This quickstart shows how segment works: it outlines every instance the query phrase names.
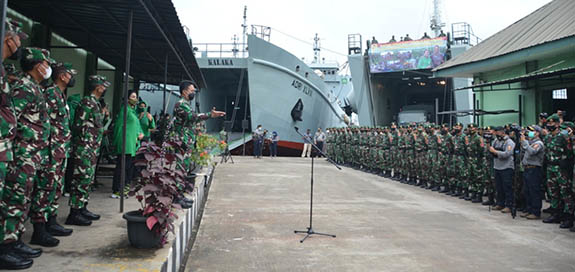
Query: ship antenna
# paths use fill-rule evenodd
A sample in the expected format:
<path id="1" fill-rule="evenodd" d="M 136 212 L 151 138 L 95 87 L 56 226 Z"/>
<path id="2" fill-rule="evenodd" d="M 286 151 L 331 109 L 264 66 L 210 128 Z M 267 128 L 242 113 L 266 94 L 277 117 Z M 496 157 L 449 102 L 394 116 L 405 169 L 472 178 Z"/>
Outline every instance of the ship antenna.
<path id="1" fill-rule="evenodd" d="M 445 25 L 446 24 L 441 21 L 441 13 L 440 8 L 441 4 L 441 0 L 433 0 L 433 5 L 434 5 L 433 9 L 433 13 L 431 17 L 430 23 L 430 27 L 433 32 L 434 32 L 436 38 L 439 36 L 442 29 Z"/>
<path id="2" fill-rule="evenodd" d="M 242 29 L 243 27 L 242 45 L 242 57 L 245 57 L 246 46 L 246 42 L 247 30 L 247 6 L 244 6 L 243 20 Z"/>
<path id="3" fill-rule="evenodd" d="M 318 63 L 318 62 L 320 58 L 320 42 L 319 44 L 320 39 L 318 36 L 318 35 L 316 32 L 314 39 L 314 49 L 313 47 L 314 53 L 314 59 L 313 63 Z"/>
<path id="4" fill-rule="evenodd" d="M 238 51 L 239 51 L 237 47 L 238 47 L 238 41 L 239 39 L 235 33 L 232 39 L 233 41 L 233 50 L 232 48 L 233 56 L 236 57 L 237 57 L 237 55 Z"/>

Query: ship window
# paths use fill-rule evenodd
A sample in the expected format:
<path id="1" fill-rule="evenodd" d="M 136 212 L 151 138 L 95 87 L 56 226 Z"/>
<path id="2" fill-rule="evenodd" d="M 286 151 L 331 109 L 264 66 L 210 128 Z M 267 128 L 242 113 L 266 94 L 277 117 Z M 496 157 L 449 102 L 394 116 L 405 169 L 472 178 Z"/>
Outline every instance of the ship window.
<path id="1" fill-rule="evenodd" d="M 567 98 L 567 90 L 565 89 L 560 89 L 556 90 L 553 90 L 552 98 L 556 100 L 566 100 Z"/>
<path id="2" fill-rule="evenodd" d="M 300 67 L 298 64 L 295 69 L 296 72 L 299 72 L 300 71 Z"/>
<path id="3" fill-rule="evenodd" d="M 307 71 L 305 74 L 306 79 L 307 77 L 308 79 L 309 74 Z"/>

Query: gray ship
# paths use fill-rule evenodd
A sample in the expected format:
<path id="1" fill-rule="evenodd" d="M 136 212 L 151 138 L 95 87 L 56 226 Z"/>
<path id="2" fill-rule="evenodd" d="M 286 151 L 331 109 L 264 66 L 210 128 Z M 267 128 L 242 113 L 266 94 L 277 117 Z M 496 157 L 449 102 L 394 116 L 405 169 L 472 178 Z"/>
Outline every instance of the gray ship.
<path id="1" fill-rule="evenodd" d="M 243 143 L 250 143 L 252 130 L 261 125 L 270 132 L 276 131 L 281 139 L 278 145 L 279 153 L 285 155 L 297 155 L 303 147 L 303 140 L 293 128 L 298 127 L 303 134 L 307 128 L 314 131 L 318 128 L 341 127 L 349 124 L 349 118 L 343 109 L 345 105 L 342 99 L 351 91 L 352 86 L 350 77 L 340 75 L 338 63 L 326 63 L 318 59 L 317 53 L 313 63 L 309 64 L 285 50 L 269 42 L 271 27 L 252 26 L 252 34 L 246 35 L 248 43 L 216 44 L 195 44 L 196 57 L 205 79 L 207 88 L 203 89 L 199 97 L 200 105 L 206 109 L 213 107 L 226 111 L 227 115 L 226 120 L 209 120 L 206 125 L 208 132 L 217 132 L 227 125 L 227 130 L 232 132 L 231 148 L 238 148 L 237 153 Z M 247 153 L 252 150 L 248 146 Z"/>

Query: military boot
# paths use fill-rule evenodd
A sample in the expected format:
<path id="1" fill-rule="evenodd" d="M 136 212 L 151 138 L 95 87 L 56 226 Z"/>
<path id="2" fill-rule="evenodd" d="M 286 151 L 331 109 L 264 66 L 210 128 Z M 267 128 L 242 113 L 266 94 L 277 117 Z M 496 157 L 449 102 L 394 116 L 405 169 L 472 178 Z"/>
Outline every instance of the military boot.
<path id="1" fill-rule="evenodd" d="M 73 230 L 65 228 L 59 224 L 58 223 L 56 217 L 57 216 L 50 216 L 46 225 L 46 230 L 53 236 L 68 236 L 72 234 Z"/>
<path id="2" fill-rule="evenodd" d="M 96 214 L 95 214 L 91 212 L 87 209 L 87 203 L 81 210 L 81 214 L 86 218 L 92 221 L 95 221 L 100 219 L 100 215 Z"/>
<path id="3" fill-rule="evenodd" d="M 475 197 L 476 196 L 476 192 L 472 192 L 469 194 L 470 193 L 466 194 L 466 195 L 464 199 L 464 200 L 468 201 L 472 201 Z"/>
<path id="4" fill-rule="evenodd" d="M 13 249 L 14 243 L 4 244 L 0 245 L 0 270 L 16 270 L 27 269 L 33 265 L 33 260 L 27 257 L 21 256 L 18 252 Z"/>
<path id="5" fill-rule="evenodd" d="M 458 197 L 461 196 L 462 192 L 459 187 L 454 186 L 453 191 L 454 189 L 454 193 L 450 196 L 454 197 Z"/>
<path id="6" fill-rule="evenodd" d="M 559 227 L 563 229 L 568 229 L 573 227 L 574 225 L 573 216 L 569 214 L 565 214 L 567 215 L 564 215 L 561 225 Z"/>
<path id="7" fill-rule="evenodd" d="M 30 244 L 41 245 L 39 246 L 50 247 L 56 247 L 59 243 L 60 241 L 52 236 L 51 234 L 46 231 L 46 224 L 44 223 L 34 223 L 33 226 L 34 229 L 30 243 Z"/>
<path id="8" fill-rule="evenodd" d="M 428 187 L 428 183 L 427 180 L 424 179 L 420 180 L 420 181 L 418 185 L 421 189 L 422 188 Z"/>
<path id="9" fill-rule="evenodd" d="M 543 223 L 548 223 L 556 224 L 561 223 L 561 213 L 556 212 L 549 217 L 543 220 Z"/>
<path id="10" fill-rule="evenodd" d="M 476 193 L 475 194 L 475 195 L 473 199 L 472 198 L 472 203 L 482 203 L 482 200 L 483 194 L 480 192 Z"/>
<path id="11" fill-rule="evenodd" d="M 445 185 L 445 187 L 444 185 L 442 189 L 441 187 L 442 186 L 438 186 L 438 188 L 441 188 L 439 191 L 439 193 L 449 193 L 449 190 L 447 185 Z"/>
<path id="12" fill-rule="evenodd" d="M 554 214 L 557 210 L 551 207 L 547 208 L 542 210 L 543 213 Z"/>
<path id="13" fill-rule="evenodd" d="M 25 258 L 36 258 L 40 256 L 43 252 L 44 251 L 40 248 L 32 248 L 20 240 L 22 239 L 20 237 L 18 241 L 8 244 L 11 246 L 11 250 L 18 255 Z"/>
<path id="14" fill-rule="evenodd" d="M 453 186 L 447 185 L 445 187 L 447 191 L 446 194 L 447 195 L 451 196 L 455 194 L 455 188 Z"/>
<path id="15" fill-rule="evenodd" d="M 495 204 L 494 199 L 494 195 L 493 193 L 489 193 L 488 196 L 488 200 L 487 200 L 484 202 L 482 202 L 482 205 L 486 206 L 490 205 L 494 205 Z"/>
<path id="16" fill-rule="evenodd" d="M 570 228 L 570 232 L 575 232 L 575 226 L 574 226 Z"/>
<path id="17" fill-rule="evenodd" d="M 89 219 L 84 217 L 80 209 L 76 209 L 70 208 L 70 213 L 67 218 L 65 224 L 68 225 L 86 226 L 90 226 L 93 222 Z"/>

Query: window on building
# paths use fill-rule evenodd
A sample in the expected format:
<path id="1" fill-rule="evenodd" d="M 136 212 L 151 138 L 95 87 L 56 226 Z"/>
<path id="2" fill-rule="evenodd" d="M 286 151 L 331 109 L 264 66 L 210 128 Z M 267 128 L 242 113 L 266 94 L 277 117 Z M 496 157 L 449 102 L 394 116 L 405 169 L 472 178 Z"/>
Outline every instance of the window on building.
<path id="1" fill-rule="evenodd" d="M 553 90 L 552 98 L 558 100 L 566 100 L 567 98 L 567 89 L 556 89 L 558 90 Z"/>

